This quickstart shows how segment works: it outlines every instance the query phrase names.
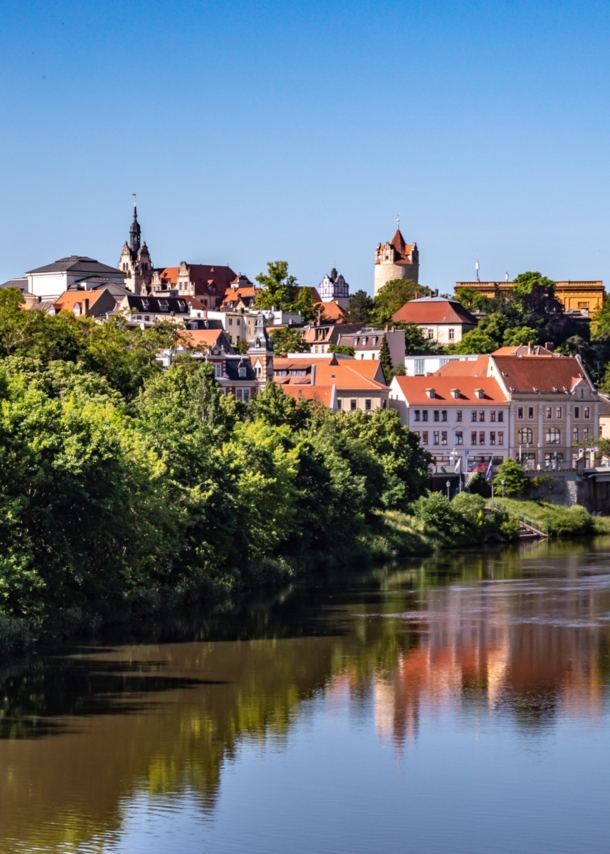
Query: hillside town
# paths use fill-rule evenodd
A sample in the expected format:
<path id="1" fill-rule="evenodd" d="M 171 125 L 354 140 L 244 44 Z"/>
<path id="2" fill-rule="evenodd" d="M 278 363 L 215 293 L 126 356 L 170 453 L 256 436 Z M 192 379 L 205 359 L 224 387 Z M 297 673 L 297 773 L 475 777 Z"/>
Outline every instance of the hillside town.
<path id="1" fill-rule="evenodd" d="M 254 281 L 226 265 L 180 262 L 172 266 L 156 267 L 142 232 L 134 199 L 133 219 L 116 267 L 82 255 L 65 257 L 4 282 L 1 287 L 21 290 L 23 310 L 91 317 L 101 324 L 118 317 L 129 327 L 147 329 L 159 323 L 173 323 L 180 331 L 175 347 L 158 350 L 157 360 L 165 368 L 185 353 L 211 364 L 222 392 L 246 404 L 271 381 L 294 400 L 316 401 L 333 411 L 398 410 L 401 422 L 430 454 L 432 475 L 448 476 L 451 491 L 463 488 L 476 473 L 493 472 L 508 457 L 532 471 L 590 469 L 590 475 L 605 483 L 607 476 L 595 441 L 610 436 L 610 399 L 599 390 L 581 352 L 556 346 L 556 341 L 534 341 L 534 328 L 505 329 L 503 342 L 492 339 L 490 305 L 516 291 L 518 281 L 484 282 L 477 280 L 456 282 L 451 295 L 419 284 L 420 259 L 417 243 L 407 243 L 398 225 L 390 241 L 378 244 L 371 256 L 373 301 L 362 291 L 352 295 L 346 278 L 334 268 L 316 286 L 299 286 L 287 275 L 288 265 L 280 261 L 268 266 L 276 291 L 261 273 Z M 550 318 L 570 330 L 587 329 L 604 308 L 605 293 L 602 281 L 560 281 L 552 285 Z M 372 304 L 389 293 L 408 297 L 376 324 L 362 303 Z"/>

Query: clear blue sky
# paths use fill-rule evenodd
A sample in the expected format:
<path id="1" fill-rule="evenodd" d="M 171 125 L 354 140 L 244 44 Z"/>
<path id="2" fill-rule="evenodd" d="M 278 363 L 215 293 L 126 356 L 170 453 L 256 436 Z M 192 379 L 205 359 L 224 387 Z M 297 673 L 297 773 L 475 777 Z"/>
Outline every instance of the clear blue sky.
<path id="1" fill-rule="evenodd" d="M 553 278 L 601 278 L 610 283 L 610 109 L 610 5 L 606 2 L 487 2 L 424 0 L 417 2 L 261 2 L 173 0 L 4 2 L 0 30 L 3 84 L 0 88 L 0 281 L 68 254 L 87 254 L 114 265 L 129 231 L 131 193 L 137 190 L 141 225 L 155 264 L 226 263 L 253 278 L 269 260 L 286 259 L 302 284 L 317 284 L 334 263 L 353 287 L 372 290 L 374 247 L 392 236 L 399 211 L 405 237 L 418 242 L 421 260 L 420 281 L 444 292 L 458 279 L 472 279 L 477 256 L 485 279 L 536 269 Z"/>

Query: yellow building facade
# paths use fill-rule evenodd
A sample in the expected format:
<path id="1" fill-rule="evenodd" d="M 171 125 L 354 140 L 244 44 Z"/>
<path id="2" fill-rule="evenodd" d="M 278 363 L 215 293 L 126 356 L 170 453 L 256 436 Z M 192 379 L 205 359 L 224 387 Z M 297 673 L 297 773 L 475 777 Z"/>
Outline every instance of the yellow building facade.
<path id="1" fill-rule="evenodd" d="M 555 291 L 556 295 L 563 305 L 566 311 L 583 312 L 591 314 L 602 307 L 605 296 L 603 281 L 557 281 Z M 460 288 L 470 288 L 487 297 L 493 297 L 499 294 L 511 292 L 514 282 L 490 282 L 472 281 L 470 282 L 456 282 L 455 287 L 456 294 Z"/>

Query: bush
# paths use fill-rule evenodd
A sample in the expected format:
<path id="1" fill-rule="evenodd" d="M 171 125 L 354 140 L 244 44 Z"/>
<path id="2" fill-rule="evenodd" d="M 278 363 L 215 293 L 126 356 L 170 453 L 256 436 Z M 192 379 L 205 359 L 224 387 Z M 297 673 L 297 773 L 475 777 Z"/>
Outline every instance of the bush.
<path id="1" fill-rule="evenodd" d="M 494 479 L 494 486 L 497 494 L 501 496 L 502 492 L 508 496 L 523 495 L 526 491 L 528 486 L 528 482 L 523 469 L 521 465 L 507 456 L 501 464 Z M 504 484 L 501 483 L 504 479 Z"/>

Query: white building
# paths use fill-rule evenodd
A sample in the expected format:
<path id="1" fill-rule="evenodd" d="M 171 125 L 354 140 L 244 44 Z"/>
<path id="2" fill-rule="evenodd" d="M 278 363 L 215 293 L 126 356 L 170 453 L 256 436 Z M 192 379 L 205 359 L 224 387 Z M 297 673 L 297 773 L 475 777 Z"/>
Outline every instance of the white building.
<path id="1" fill-rule="evenodd" d="M 442 356 L 436 355 L 423 355 L 421 356 L 405 356 L 404 362 L 405 368 L 405 372 L 407 376 L 428 376 L 438 371 L 450 362 L 461 361 L 476 361 L 479 355 L 446 355 Z"/>
<path id="2" fill-rule="evenodd" d="M 88 290 L 107 286 L 114 295 L 122 296 L 130 292 L 125 287 L 125 273 L 114 267 L 106 265 L 86 256 L 69 256 L 53 263 L 27 272 L 28 288 L 29 292 L 44 299 L 56 299 L 65 292 L 72 289 L 79 289 Z"/>

